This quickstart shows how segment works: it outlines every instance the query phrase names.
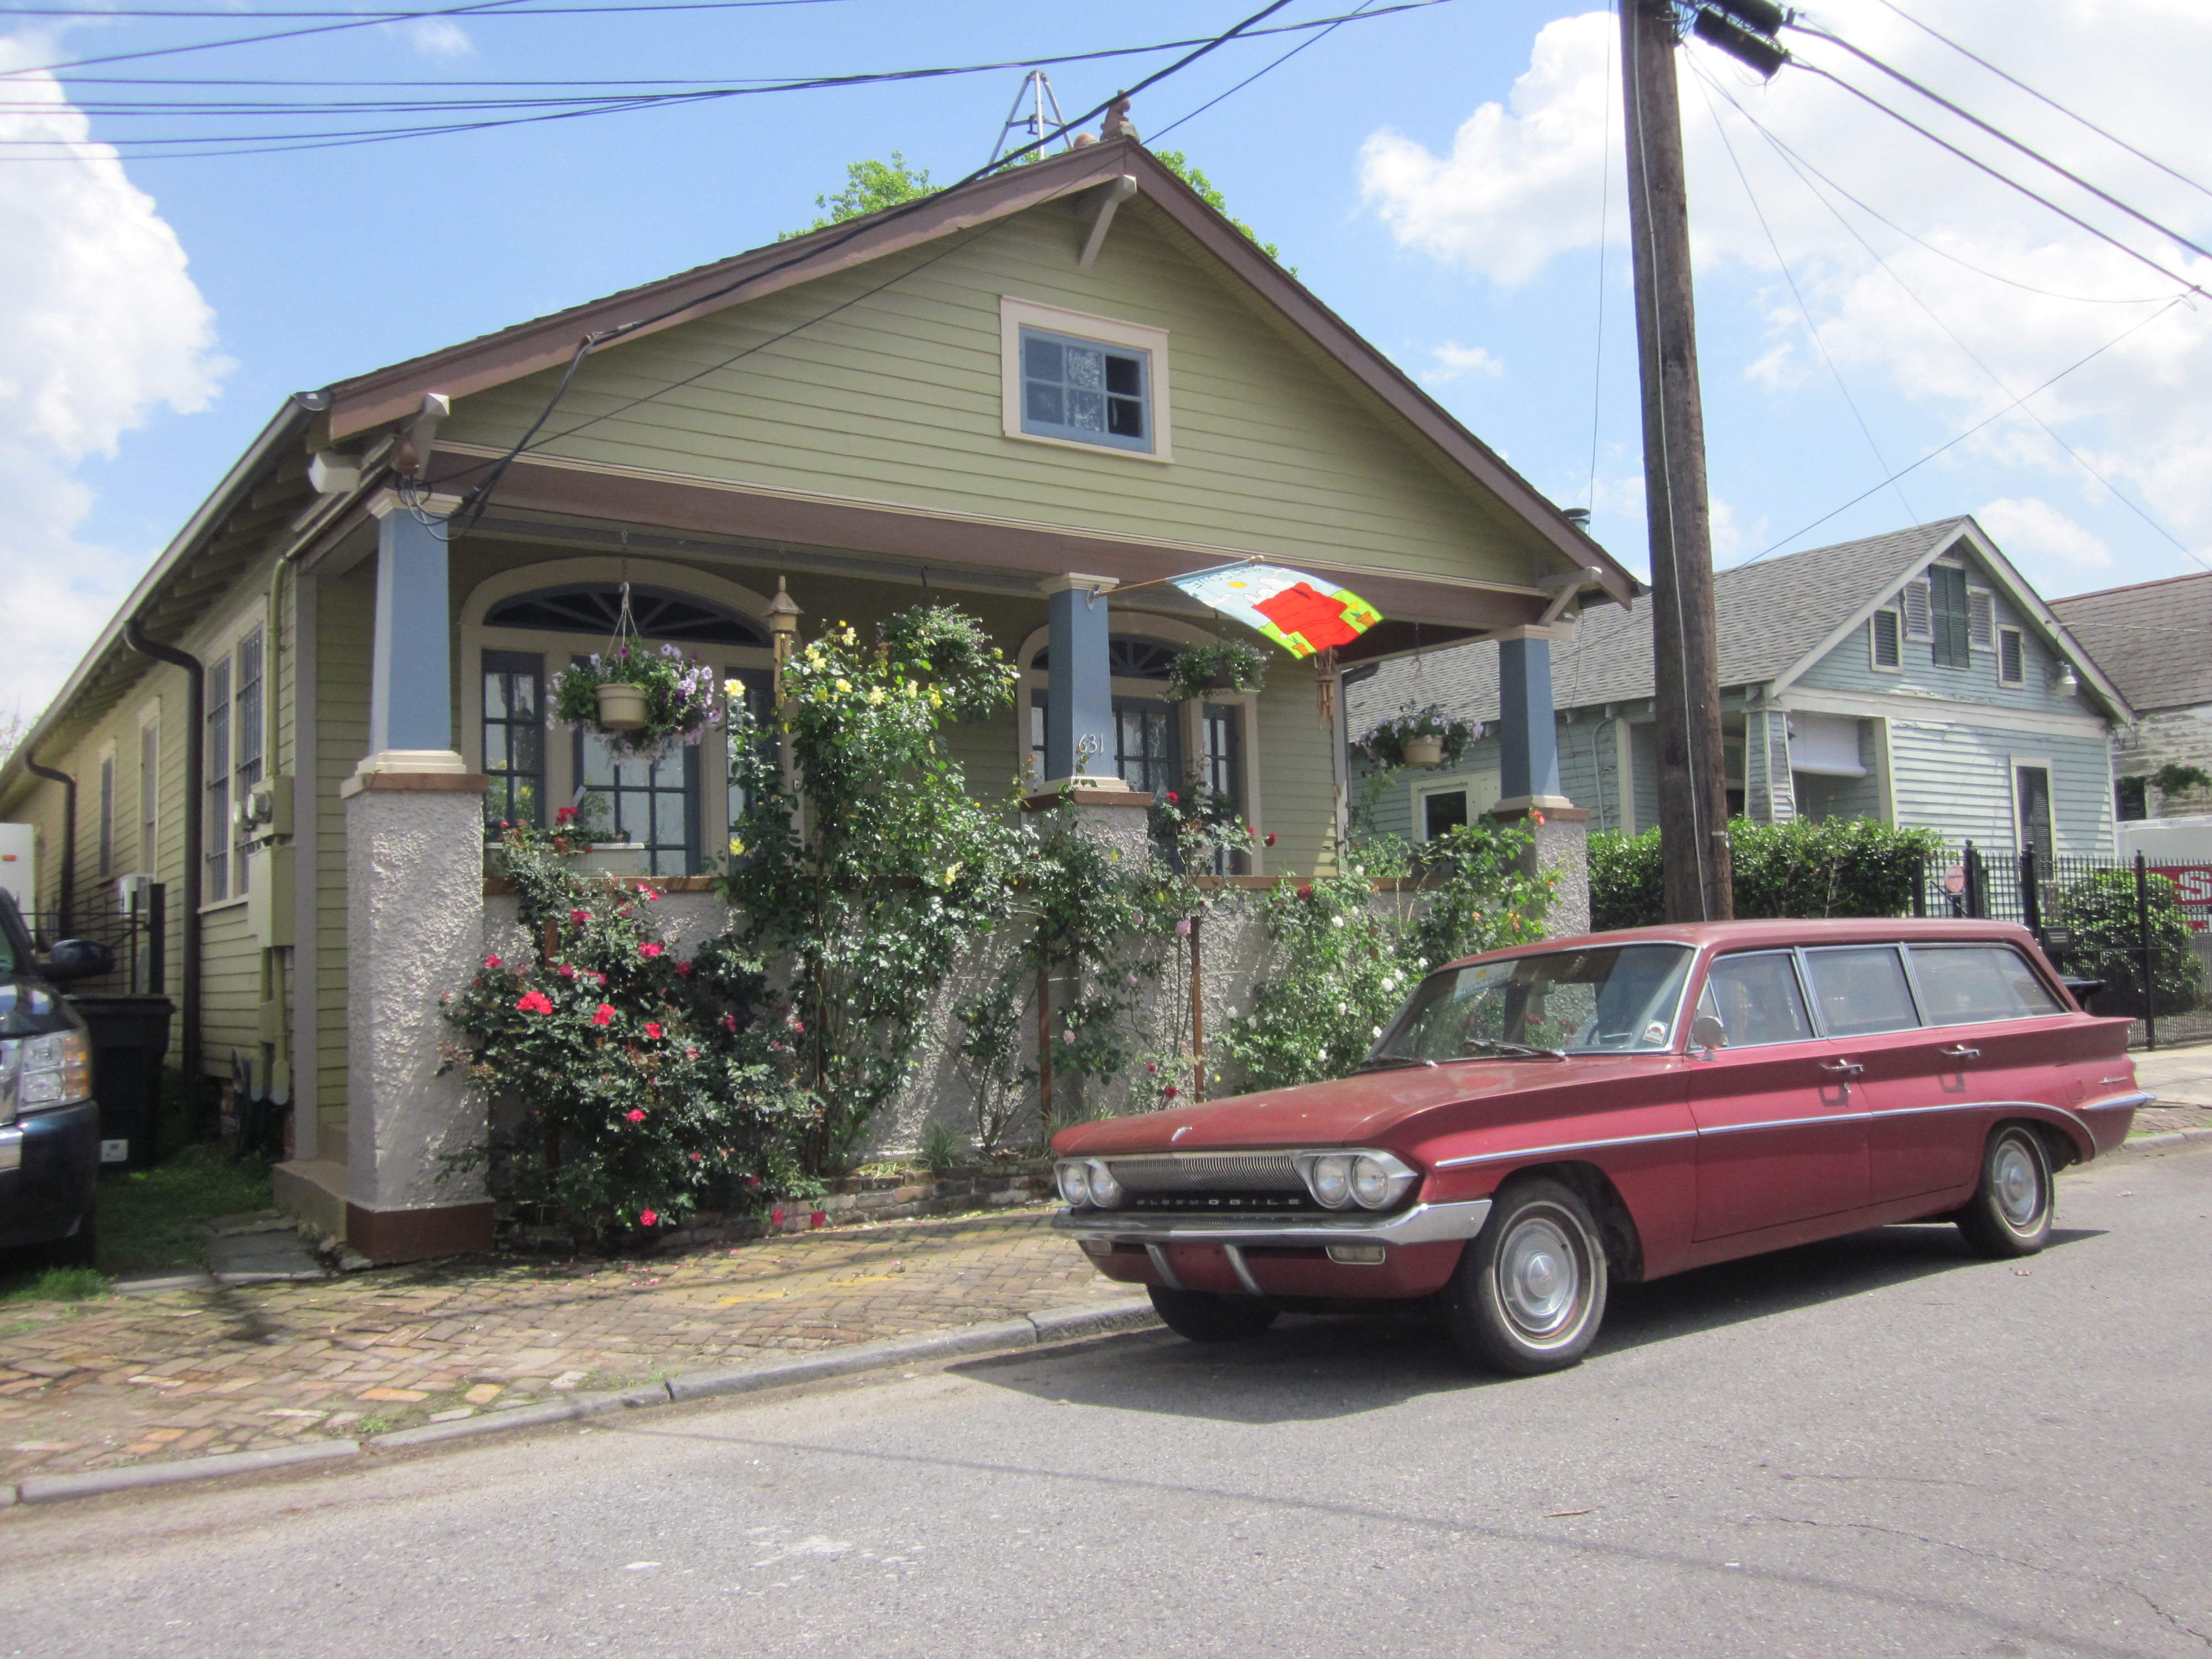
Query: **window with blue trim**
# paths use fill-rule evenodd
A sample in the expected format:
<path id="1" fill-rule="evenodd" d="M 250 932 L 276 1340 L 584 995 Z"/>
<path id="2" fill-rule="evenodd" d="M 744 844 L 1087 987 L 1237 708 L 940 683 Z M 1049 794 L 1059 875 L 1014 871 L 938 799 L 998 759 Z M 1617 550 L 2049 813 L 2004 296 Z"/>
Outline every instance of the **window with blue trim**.
<path id="1" fill-rule="evenodd" d="M 1147 453 L 1153 451 L 1150 352 L 1106 344 L 1024 326 L 1020 331 L 1022 379 L 1022 429 L 1030 434 Z"/>

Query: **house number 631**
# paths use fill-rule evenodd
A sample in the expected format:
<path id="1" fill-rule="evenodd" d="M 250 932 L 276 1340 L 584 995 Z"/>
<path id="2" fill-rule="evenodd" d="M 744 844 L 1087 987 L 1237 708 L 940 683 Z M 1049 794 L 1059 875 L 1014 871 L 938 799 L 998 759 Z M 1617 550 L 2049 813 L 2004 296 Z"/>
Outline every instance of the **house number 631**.
<path id="1" fill-rule="evenodd" d="M 1075 752 L 1085 755 L 1103 754 L 1104 750 L 1103 738 L 1097 733 L 1085 733 L 1078 738 L 1075 747 Z"/>

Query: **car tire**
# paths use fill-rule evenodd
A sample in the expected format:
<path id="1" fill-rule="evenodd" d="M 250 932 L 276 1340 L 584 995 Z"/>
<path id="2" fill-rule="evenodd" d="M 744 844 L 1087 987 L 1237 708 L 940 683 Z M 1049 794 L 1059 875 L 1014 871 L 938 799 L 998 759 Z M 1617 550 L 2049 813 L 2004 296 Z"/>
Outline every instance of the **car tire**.
<path id="1" fill-rule="evenodd" d="M 1177 1334 L 1195 1342 L 1220 1342 L 1251 1340 L 1263 1334 L 1276 1322 L 1279 1310 L 1273 1304 L 1255 1297 L 1167 1289 L 1160 1286 L 1149 1286 L 1149 1296 L 1164 1324 Z"/>
<path id="2" fill-rule="evenodd" d="M 1441 1300 L 1448 1327 L 1458 1347 L 1468 1358 L 1512 1376 L 1529 1376 L 1571 1367 L 1580 1362 L 1601 1323 L 1608 1291 L 1607 1265 L 1599 1231 L 1583 1200 L 1552 1179 L 1533 1178 L 1511 1184 L 1498 1195 L 1482 1230 L 1467 1246 Z"/>
<path id="3" fill-rule="evenodd" d="M 2048 1243 L 2053 1220 L 2053 1177 L 2049 1152 L 2040 1135 L 2033 1128 L 2016 1123 L 2002 1126 L 1992 1134 L 1985 1148 L 1979 1184 L 1973 1199 L 1957 1214 L 1956 1224 L 1970 1250 L 1990 1259 L 2009 1259 L 2036 1254 Z"/>

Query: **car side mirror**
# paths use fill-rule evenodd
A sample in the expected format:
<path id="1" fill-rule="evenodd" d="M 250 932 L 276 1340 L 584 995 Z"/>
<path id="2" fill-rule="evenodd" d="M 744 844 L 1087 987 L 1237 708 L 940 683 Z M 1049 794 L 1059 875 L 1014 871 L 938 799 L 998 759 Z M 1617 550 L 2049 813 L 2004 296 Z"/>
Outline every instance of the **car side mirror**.
<path id="1" fill-rule="evenodd" d="M 64 939 L 55 945 L 47 961 L 39 965 L 41 975 L 54 983 L 60 984 L 111 973 L 115 966 L 113 951 L 106 943 L 85 939 Z"/>
<path id="2" fill-rule="evenodd" d="M 1689 1046 L 1692 1052 L 1709 1052 L 1725 1047 L 1727 1043 L 1727 1032 L 1723 1021 L 1711 1014 L 1699 1014 L 1693 1018 L 1690 1030 Z"/>

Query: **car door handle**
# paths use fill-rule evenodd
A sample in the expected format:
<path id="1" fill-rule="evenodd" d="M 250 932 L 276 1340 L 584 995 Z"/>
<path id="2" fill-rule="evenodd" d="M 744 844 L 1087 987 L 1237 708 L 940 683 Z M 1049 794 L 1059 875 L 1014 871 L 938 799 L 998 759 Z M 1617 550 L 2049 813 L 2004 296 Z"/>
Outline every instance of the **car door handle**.
<path id="1" fill-rule="evenodd" d="M 1962 1060 L 1977 1060 L 1980 1058 L 1980 1049 L 1973 1047 L 1961 1044 L 1939 1049 L 1939 1053 L 1944 1057 Z"/>
<path id="2" fill-rule="evenodd" d="M 1847 1060 L 1831 1063 L 1821 1063 L 1820 1067 L 1824 1072 L 1848 1078 L 1862 1074 L 1865 1069 L 1863 1065 Z"/>

